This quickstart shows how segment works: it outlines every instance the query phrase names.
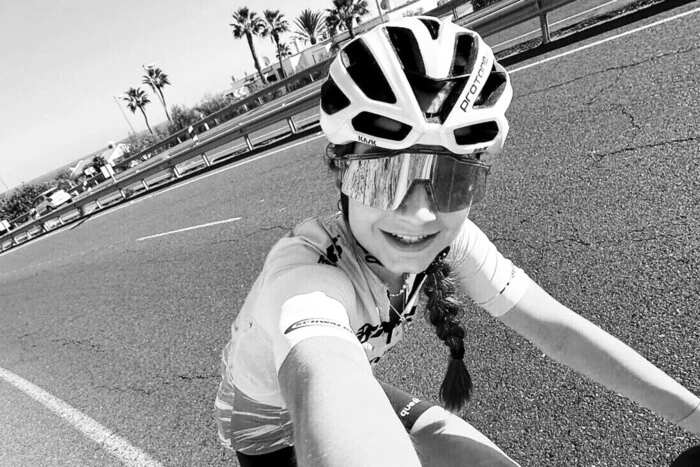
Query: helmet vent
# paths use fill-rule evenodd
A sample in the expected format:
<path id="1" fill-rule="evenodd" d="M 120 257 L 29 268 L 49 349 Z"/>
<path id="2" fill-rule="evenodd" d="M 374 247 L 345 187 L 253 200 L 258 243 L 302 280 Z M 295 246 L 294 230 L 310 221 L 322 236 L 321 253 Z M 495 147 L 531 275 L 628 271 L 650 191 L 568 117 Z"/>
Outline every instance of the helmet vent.
<path id="1" fill-rule="evenodd" d="M 474 101 L 474 108 L 483 108 L 490 107 L 496 104 L 505 90 L 507 85 L 507 80 L 504 72 L 497 72 L 492 70 L 480 93 Z"/>
<path id="2" fill-rule="evenodd" d="M 384 74 L 377 61 L 368 48 L 362 39 L 356 39 L 346 46 L 341 53 L 346 55 L 347 61 L 344 60 L 348 73 L 352 79 L 367 97 L 373 100 L 392 104 L 396 104 L 397 100 Z"/>
<path id="3" fill-rule="evenodd" d="M 497 136 L 499 131 L 497 123 L 493 121 L 468 126 L 456 129 L 454 132 L 455 138 L 458 145 L 470 145 L 487 143 L 493 141 Z"/>
<path id="4" fill-rule="evenodd" d="M 340 111 L 349 106 L 351 102 L 330 77 L 322 84 L 321 95 L 321 106 L 324 112 L 329 115 L 332 115 Z"/>
<path id="5" fill-rule="evenodd" d="M 386 27 L 385 30 L 392 45 L 404 70 L 420 74 L 425 76 L 425 65 L 421 55 L 419 45 L 412 31 L 406 28 L 400 27 Z"/>
<path id="6" fill-rule="evenodd" d="M 439 35 L 440 23 L 439 21 L 429 19 L 424 17 L 420 17 L 419 19 L 428 29 L 433 40 L 437 39 Z"/>
<path id="7" fill-rule="evenodd" d="M 367 112 L 362 112 L 352 119 L 352 125 L 355 130 L 362 133 L 379 138 L 395 141 L 402 141 L 412 130 L 411 126 L 390 118 Z"/>
<path id="8" fill-rule="evenodd" d="M 451 76 L 462 76 L 470 73 L 474 69 L 478 52 L 478 44 L 473 36 L 469 34 L 461 34 L 456 38 L 455 50 L 452 67 Z"/>

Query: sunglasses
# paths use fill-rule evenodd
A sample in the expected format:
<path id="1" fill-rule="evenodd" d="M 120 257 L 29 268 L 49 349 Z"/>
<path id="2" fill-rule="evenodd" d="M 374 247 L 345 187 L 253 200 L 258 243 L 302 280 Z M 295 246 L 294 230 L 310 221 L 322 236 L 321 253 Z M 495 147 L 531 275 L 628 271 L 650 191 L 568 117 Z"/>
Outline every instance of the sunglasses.
<path id="1" fill-rule="evenodd" d="M 485 197 L 486 179 L 491 166 L 453 153 L 429 151 L 423 152 L 410 147 L 406 152 L 377 152 L 361 154 L 345 154 L 332 156 L 335 163 L 342 167 L 342 193 L 369 206 L 386 210 L 395 210 L 415 187 L 423 185 L 438 211 L 446 213 L 464 210 Z"/>

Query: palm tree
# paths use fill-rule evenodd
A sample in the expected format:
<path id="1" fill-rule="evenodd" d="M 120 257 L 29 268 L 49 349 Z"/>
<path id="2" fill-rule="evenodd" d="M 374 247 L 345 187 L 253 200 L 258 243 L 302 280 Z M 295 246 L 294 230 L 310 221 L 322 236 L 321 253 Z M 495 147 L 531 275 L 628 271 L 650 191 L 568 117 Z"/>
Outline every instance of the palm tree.
<path id="1" fill-rule="evenodd" d="M 127 89 L 129 90 L 124 95 L 120 96 L 121 99 L 127 102 L 127 108 L 133 112 L 134 114 L 138 108 L 142 113 L 149 131 L 152 135 L 153 132 L 149 124 L 144 108 L 150 101 L 146 92 L 140 88 L 131 88 Z"/>
<path id="2" fill-rule="evenodd" d="M 263 38 L 264 37 L 269 35 L 276 46 L 278 59 L 280 66 L 281 77 L 284 79 L 286 76 L 282 63 L 282 56 L 280 48 L 281 41 L 280 40 L 280 34 L 289 31 L 289 25 L 283 14 L 278 10 L 264 10 L 263 13 L 266 23 L 266 27 L 262 34 Z"/>
<path id="3" fill-rule="evenodd" d="M 288 43 L 280 43 L 279 50 L 279 52 L 282 58 L 290 57 L 294 54 L 291 48 Z"/>
<path id="4" fill-rule="evenodd" d="M 149 85 L 160 101 L 164 109 L 168 121 L 173 122 L 168 112 L 162 89 L 167 85 L 171 84 L 168 77 L 160 68 L 156 67 L 152 64 L 143 67 L 146 73 L 143 77 L 142 83 Z"/>
<path id="5" fill-rule="evenodd" d="M 314 12 L 310 9 L 304 9 L 295 21 L 297 28 L 295 32 L 297 36 L 305 42 L 309 42 L 311 45 L 315 45 L 320 37 L 326 32 L 326 26 L 324 22 L 324 13 L 319 11 Z"/>
<path id="6" fill-rule="evenodd" d="M 327 10 L 326 24 L 333 35 L 339 30 L 347 29 L 350 35 L 351 39 L 355 38 L 353 23 L 359 24 L 362 17 L 369 13 L 367 0 L 332 0 L 334 8 Z"/>
<path id="7" fill-rule="evenodd" d="M 234 22 L 229 25 L 233 27 L 233 35 L 235 39 L 246 38 L 253 57 L 254 63 L 264 85 L 269 84 L 263 74 L 255 49 L 253 41 L 253 35 L 261 35 L 265 29 L 265 23 L 255 12 L 251 12 L 248 7 L 241 7 L 232 14 Z"/>

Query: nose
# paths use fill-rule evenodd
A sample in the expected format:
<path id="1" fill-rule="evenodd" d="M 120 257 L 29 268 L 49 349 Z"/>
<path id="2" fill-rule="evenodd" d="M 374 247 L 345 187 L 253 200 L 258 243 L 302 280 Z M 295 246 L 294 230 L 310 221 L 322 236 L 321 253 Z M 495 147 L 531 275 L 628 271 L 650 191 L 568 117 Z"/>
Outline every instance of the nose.
<path id="1" fill-rule="evenodd" d="M 428 192 L 429 188 L 428 182 L 422 181 L 414 181 L 397 209 L 397 212 L 420 223 L 427 223 L 437 219 L 437 206 Z"/>

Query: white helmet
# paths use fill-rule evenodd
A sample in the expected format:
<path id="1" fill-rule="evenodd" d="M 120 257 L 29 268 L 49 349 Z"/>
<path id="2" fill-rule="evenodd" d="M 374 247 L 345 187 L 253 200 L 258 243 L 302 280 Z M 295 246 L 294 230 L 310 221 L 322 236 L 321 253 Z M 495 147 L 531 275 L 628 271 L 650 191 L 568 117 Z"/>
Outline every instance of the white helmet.
<path id="1" fill-rule="evenodd" d="M 330 142 L 336 144 L 360 142 L 391 150 L 399 150 L 415 147 L 440 147 L 456 154 L 496 152 L 502 147 L 509 128 L 505 113 L 512 99 L 512 89 L 507 71 L 496 62 L 491 49 L 478 34 L 446 20 L 420 16 L 403 18 L 377 27 L 346 44 L 331 65 L 328 77 L 323 86 L 321 96 L 320 124 Z"/>

